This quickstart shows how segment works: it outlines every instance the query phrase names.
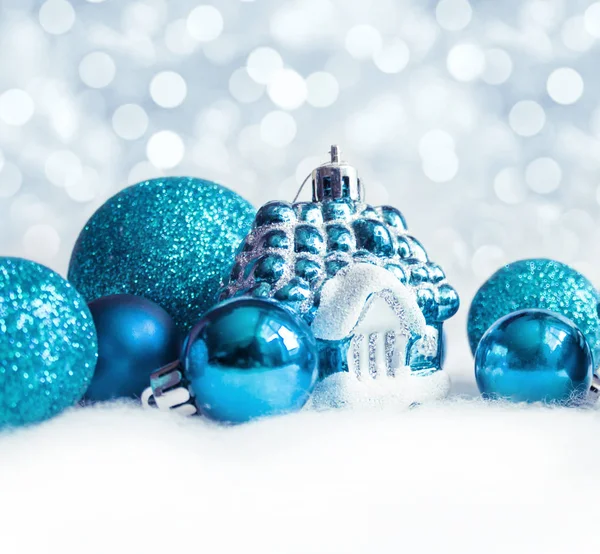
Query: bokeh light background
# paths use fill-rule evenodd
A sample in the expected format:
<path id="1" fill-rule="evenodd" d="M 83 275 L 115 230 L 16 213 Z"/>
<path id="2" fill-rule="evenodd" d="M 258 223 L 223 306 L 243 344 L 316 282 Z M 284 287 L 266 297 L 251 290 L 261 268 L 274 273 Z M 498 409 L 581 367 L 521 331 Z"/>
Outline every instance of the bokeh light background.
<path id="1" fill-rule="evenodd" d="M 577 0 L 294 0 L 199 0 L 46 0 L 0 0 L 0 254 L 28 257 L 65 273 L 71 249 L 84 222 L 106 199 L 129 184 L 160 175 L 195 175 L 228 185 L 257 205 L 276 198 L 291 200 L 304 176 L 326 158 L 330 143 L 338 143 L 366 182 L 368 202 L 394 204 L 404 212 L 410 227 L 460 292 L 464 307 L 448 327 L 458 356 L 469 356 L 464 328 L 467 308 L 478 285 L 502 264 L 523 257 L 548 256 L 573 265 L 595 282 L 600 282 L 600 79 L 600 3 Z"/>

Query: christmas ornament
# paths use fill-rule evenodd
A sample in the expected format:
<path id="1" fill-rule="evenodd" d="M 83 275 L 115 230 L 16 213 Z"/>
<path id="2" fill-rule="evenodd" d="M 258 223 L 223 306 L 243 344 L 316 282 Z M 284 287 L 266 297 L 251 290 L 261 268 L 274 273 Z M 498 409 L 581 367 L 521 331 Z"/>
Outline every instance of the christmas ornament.
<path id="1" fill-rule="evenodd" d="M 187 331 L 215 301 L 215 296 L 223 279 L 230 271 L 236 249 L 250 228 L 255 211 L 251 205 L 233 191 L 211 182 L 188 177 L 165 177 L 144 182 L 125 189 L 107 201 L 90 219 L 81 233 L 73 251 L 69 269 L 69 279 L 89 302 L 104 296 L 124 293 L 144 297 L 160 305 L 173 317 L 180 328 Z"/>
<path id="2" fill-rule="evenodd" d="M 319 343 L 321 376 L 344 371 L 364 381 L 371 377 L 395 376 L 404 367 L 410 368 L 411 375 L 428 376 L 441 368 L 441 335 L 443 322 L 457 311 L 459 304 L 458 294 L 446 281 L 442 269 L 430 261 L 422 245 L 408 233 L 404 218 L 396 208 L 389 206 L 373 207 L 365 203 L 363 187 L 355 169 L 341 160 L 338 147 L 332 146 L 330 162 L 312 172 L 313 201 L 289 204 L 281 201 L 269 202 L 258 211 L 252 230 L 239 250 L 232 272 L 221 298 L 245 295 L 277 299 L 299 313 L 311 327 Z"/>
<path id="3" fill-rule="evenodd" d="M 568 266 L 559 262 L 547 259 L 529 259 L 515 262 L 501 268 L 484 283 L 475 295 L 468 314 L 468 335 L 471 349 L 474 354 L 482 336 L 498 319 L 513 312 L 525 309 L 545 309 L 568 318 L 581 330 L 589 344 L 596 367 L 600 361 L 600 320 L 598 314 L 598 306 L 600 295 L 593 285 L 582 275 Z"/>
<path id="4" fill-rule="evenodd" d="M 93 375 L 97 354 L 96 334 L 91 315 L 83 299 L 71 285 L 52 270 L 33 262 L 17 258 L 0 257 L 0 427 L 21 425 L 46 420 L 79 401 L 87 388 Z"/>
<path id="5" fill-rule="evenodd" d="M 88 401 L 101 401 L 125 397 L 139 398 L 147 386 L 150 374 L 176 358 L 179 354 L 180 342 L 179 333 L 172 318 L 158 305 L 146 299 L 130 295 L 113 295 L 95 300 L 89 304 L 98 337 L 98 360 L 92 382 L 85 395 L 84 399 Z"/>
<path id="6" fill-rule="evenodd" d="M 475 359 L 475 373 L 479 389 L 487 398 L 503 398 L 518 402 L 541 402 L 577 405 L 585 401 L 592 379 L 592 357 L 588 344 L 579 328 L 569 319 L 546 310 L 533 309 L 514 312 L 496 321 L 484 335 L 477 348 Z"/>
<path id="7" fill-rule="evenodd" d="M 161 409 L 171 409 L 189 416 L 197 412 L 219 421 L 235 423 L 245 422 L 255 418 L 299 410 L 307 401 L 316 381 L 318 372 L 318 354 L 315 340 L 307 325 L 292 312 L 271 300 L 248 298 L 237 298 L 218 305 L 205 314 L 186 339 L 180 360 L 154 373 L 151 378 L 151 390 L 145 394 L 144 401 L 147 406 L 154 403 Z"/>

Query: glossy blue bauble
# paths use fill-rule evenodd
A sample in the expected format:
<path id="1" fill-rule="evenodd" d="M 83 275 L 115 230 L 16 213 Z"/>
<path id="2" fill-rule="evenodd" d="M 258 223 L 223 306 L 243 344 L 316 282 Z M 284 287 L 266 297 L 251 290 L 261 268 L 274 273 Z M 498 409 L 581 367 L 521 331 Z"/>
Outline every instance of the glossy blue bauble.
<path id="1" fill-rule="evenodd" d="M 69 270 L 69 279 L 88 301 L 114 294 L 130 294 L 143 297 L 157 303 L 171 315 L 181 330 L 187 332 L 199 319 L 204 312 L 216 303 L 216 294 L 232 267 L 238 246 L 250 230 L 255 212 L 254 208 L 238 194 L 213 182 L 187 177 L 165 177 L 140 183 L 125 189 L 107 201 L 91 218 L 82 231 L 73 250 Z"/>
<path id="2" fill-rule="evenodd" d="M 78 402 L 90 383 L 96 363 L 97 353 L 96 334 L 92 317 L 84 300 L 74 288 L 60 276 L 48 268 L 33 262 L 17 258 L 0 257 L 0 427 L 21 425 L 46 420 Z"/>
<path id="3" fill-rule="evenodd" d="M 300 410 L 309 398 L 318 377 L 318 356 L 316 342 L 307 324 L 275 301 L 241 297 L 223 303 L 209 311 L 193 329 L 187 339 L 182 356 L 183 365 L 199 411 L 204 415 L 221 422 L 242 423 L 256 418 Z"/>
<path id="4" fill-rule="evenodd" d="M 592 357 L 588 344 L 580 330 L 568 319 L 545 310 L 522 310 L 509 315 L 494 323 L 480 341 L 475 358 L 475 373 L 479 389 L 487 398 L 503 398 L 518 402 L 541 402 L 576 405 L 585 400 L 592 378 Z"/>
<path id="5" fill-rule="evenodd" d="M 502 317 L 519 310 L 530 309 L 544 309 L 561 315 L 574 322 L 584 335 L 590 347 L 596 368 L 600 362 L 600 320 L 598 312 L 600 294 L 589 280 L 572 268 L 562 263 L 547 259 L 529 259 L 515 262 L 501 268 L 484 283 L 474 297 L 468 315 L 468 335 L 471 348 L 474 354 L 482 336 L 492 324 Z"/>
<path id="6" fill-rule="evenodd" d="M 166 311 L 156 304 L 146 299 L 130 295 L 113 295 L 95 300 L 88 305 L 96 327 L 98 338 L 98 363 L 90 386 L 87 391 L 84 400 L 89 401 L 104 401 L 117 398 L 139 398 L 149 383 L 149 377 L 152 372 L 177 358 L 179 354 L 180 342 L 180 335 L 173 320 Z"/>

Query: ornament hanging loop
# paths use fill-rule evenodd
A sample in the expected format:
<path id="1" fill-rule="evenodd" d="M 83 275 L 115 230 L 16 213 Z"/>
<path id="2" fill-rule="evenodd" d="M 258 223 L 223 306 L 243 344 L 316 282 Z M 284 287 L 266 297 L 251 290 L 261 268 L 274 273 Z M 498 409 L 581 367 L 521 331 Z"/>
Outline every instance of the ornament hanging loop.
<path id="1" fill-rule="evenodd" d="M 305 185 L 311 176 L 312 174 L 312 172 L 306 176 L 301 185 L 294 198 L 292 202 L 294 204 L 296 203 Z"/>
<path id="2" fill-rule="evenodd" d="M 364 191 L 356 169 L 342 160 L 341 150 L 338 145 L 332 145 L 330 151 L 330 161 L 320 166 L 311 172 L 303 181 L 292 203 L 296 203 L 307 181 L 312 177 L 313 202 L 320 202 L 329 200 L 342 199 L 347 198 L 358 202 L 362 202 L 364 198 Z"/>

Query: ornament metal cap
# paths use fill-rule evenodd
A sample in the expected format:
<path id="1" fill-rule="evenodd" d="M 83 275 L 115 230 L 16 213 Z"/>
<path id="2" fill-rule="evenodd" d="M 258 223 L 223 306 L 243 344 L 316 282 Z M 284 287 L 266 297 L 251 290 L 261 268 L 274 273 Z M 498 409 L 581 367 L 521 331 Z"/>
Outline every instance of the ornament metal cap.
<path id="1" fill-rule="evenodd" d="M 194 403 L 187 381 L 184 376 L 182 367 L 180 361 L 176 361 L 159 369 L 151 374 L 150 379 L 151 386 L 144 390 L 141 399 L 142 405 L 146 408 L 152 408 L 156 407 L 162 411 L 172 411 L 185 416 L 193 415 L 197 413 L 197 409 Z"/>
<path id="2" fill-rule="evenodd" d="M 330 152 L 331 158 L 330 162 L 324 164 L 313 170 L 312 175 L 313 202 L 319 202 L 330 200 L 348 198 L 356 201 L 361 202 L 363 198 L 363 189 L 356 169 L 342 160 L 341 155 L 341 149 L 336 145 L 332 145 Z"/>

